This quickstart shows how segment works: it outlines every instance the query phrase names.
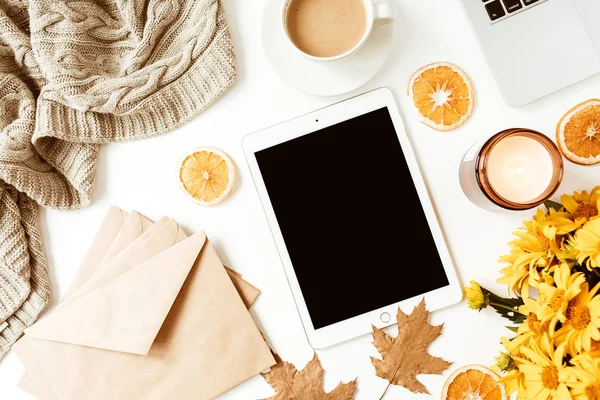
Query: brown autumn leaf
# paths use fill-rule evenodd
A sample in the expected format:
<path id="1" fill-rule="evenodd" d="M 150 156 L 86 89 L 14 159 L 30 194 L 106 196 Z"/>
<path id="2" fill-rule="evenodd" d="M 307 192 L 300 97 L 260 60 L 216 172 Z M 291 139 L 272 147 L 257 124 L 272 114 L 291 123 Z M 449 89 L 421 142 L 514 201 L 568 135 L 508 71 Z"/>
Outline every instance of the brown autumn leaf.
<path id="1" fill-rule="evenodd" d="M 427 323 L 429 313 L 425 307 L 424 299 L 413 311 L 410 315 L 404 314 L 400 308 L 398 309 L 397 320 L 399 329 L 397 337 L 393 338 L 389 336 L 382 330 L 373 326 L 373 343 L 383 359 L 370 358 L 378 376 L 386 380 L 391 384 L 403 386 L 414 393 L 429 393 L 425 386 L 415 378 L 419 374 L 440 374 L 452 364 L 440 358 L 432 356 L 427 353 L 428 346 L 441 334 L 443 325 L 432 326 Z"/>
<path id="2" fill-rule="evenodd" d="M 264 378 L 273 388 L 276 392 L 275 395 L 264 400 L 352 400 L 356 390 L 357 379 L 347 383 L 340 383 L 335 389 L 328 393 L 323 392 L 323 375 L 324 371 L 315 352 L 311 361 L 299 372 L 294 365 L 284 361 L 276 354 L 274 354 L 277 364 L 271 368 L 269 372 L 261 373 Z"/>

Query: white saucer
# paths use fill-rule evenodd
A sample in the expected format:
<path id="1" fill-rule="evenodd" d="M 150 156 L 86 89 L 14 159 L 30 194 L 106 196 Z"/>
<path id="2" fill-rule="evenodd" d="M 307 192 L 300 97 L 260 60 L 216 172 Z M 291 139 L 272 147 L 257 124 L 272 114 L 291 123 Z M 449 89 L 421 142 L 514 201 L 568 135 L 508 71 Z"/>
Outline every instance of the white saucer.
<path id="1" fill-rule="evenodd" d="M 282 0 L 268 0 L 263 14 L 262 33 L 263 48 L 267 59 L 275 72 L 283 82 L 299 91 L 309 94 L 321 96 L 334 96 L 350 92 L 364 85 L 374 77 L 384 64 L 390 51 L 393 37 L 393 23 L 379 26 L 374 26 L 371 34 L 364 46 L 357 52 L 343 59 L 327 62 L 312 61 L 297 53 L 286 40 L 282 31 L 281 22 L 281 8 Z"/>

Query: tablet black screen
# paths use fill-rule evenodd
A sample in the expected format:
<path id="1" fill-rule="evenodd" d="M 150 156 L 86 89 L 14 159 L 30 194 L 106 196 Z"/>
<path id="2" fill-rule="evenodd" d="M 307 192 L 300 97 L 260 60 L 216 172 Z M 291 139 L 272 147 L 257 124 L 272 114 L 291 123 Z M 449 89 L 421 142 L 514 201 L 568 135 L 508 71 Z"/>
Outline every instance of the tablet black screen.
<path id="1" fill-rule="evenodd" d="M 388 109 L 384 107 L 349 120 L 257 152 L 256 158 L 315 329 L 323 327 L 406 299 L 445 286 L 449 284 L 394 128 Z"/>

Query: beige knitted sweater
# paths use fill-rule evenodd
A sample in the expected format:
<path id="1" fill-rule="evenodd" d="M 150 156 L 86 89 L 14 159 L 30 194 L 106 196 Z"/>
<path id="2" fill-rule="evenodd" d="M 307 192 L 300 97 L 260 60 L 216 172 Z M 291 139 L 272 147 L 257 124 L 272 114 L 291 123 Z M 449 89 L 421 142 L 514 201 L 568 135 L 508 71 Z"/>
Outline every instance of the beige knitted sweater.
<path id="1" fill-rule="evenodd" d="M 64 210 L 76 209 L 88 205 L 95 178 L 98 144 L 153 136 L 172 130 L 196 116 L 224 92 L 235 80 L 234 56 L 229 33 L 220 0 L 28 0 L 0 0 L 0 359 L 37 317 L 50 299 L 50 287 L 38 223 L 37 204 Z"/>

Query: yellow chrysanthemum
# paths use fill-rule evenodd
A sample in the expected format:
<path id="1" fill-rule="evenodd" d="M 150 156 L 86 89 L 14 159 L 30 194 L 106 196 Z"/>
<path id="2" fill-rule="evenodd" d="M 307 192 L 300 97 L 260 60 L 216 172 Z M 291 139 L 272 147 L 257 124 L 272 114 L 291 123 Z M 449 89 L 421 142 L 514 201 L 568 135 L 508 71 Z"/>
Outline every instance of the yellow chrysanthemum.
<path id="1" fill-rule="evenodd" d="M 542 317 L 544 314 L 543 309 L 543 305 L 539 303 L 540 302 L 530 298 L 522 298 L 525 304 L 519 307 L 519 312 L 526 316 L 526 320 L 519 327 L 517 331 L 517 336 L 514 340 L 519 340 L 523 342 L 528 339 L 530 339 L 535 342 L 539 342 L 543 335 L 549 331 L 550 320 L 543 320 Z"/>
<path id="2" fill-rule="evenodd" d="M 600 209 L 600 187 L 593 188 L 590 195 L 586 190 L 580 193 L 576 192 L 571 196 L 565 194 L 561 196 L 561 202 L 564 207 L 572 216 L 574 221 L 586 221 L 598 216 Z"/>
<path id="3" fill-rule="evenodd" d="M 510 371 L 504 375 L 502 375 L 498 382 L 504 384 L 506 393 L 509 397 L 512 393 L 516 392 L 520 394 L 517 398 L 524 398 L 526 392 L 525 389 L 526 382 L 524 373 L 517 369 L 515 369 Z"/>
<path id="4" fill-rule="evenodd" d="M 547 227 L 553 229 L 555 235 L 565 235 L 574 231 L 584 224 L 587 220 L 582 218 L 576 219 L 574 217 L 571 213 L 564 211 L 557 211 L 551 208 L 550 208 L 547 214 L 545 219 L 541 222 L 542 226 Z"/>
<path id="5" fill-rule="evenodd" d="M 524 357 L 519 359 L 519 370 L 525 374 L 525 386 L 526 396 L 523 396 L 528 400 L 571 400 L 570 392 L 565 383 L 569 377 L 563 358 L 565 354 L 565 346 L 560 346 L 556 349 L 552 346 L 543 350 L 533 343 L 531 347 L 521 346 L 520 351 Z"/>
<path id="6" fill-rule="evenodd" d="M 505 337 L 501 337 L 501 342 L 504 346 L 510 355 L 512 357 L 516 367 L 518 367 L 520 363 L 518 359 L 524 357 L 520 352 L 520 348 L 523 346 L 529 346 L 530 343 L 532 343 L 530 339 L 523 336 L 517 335 L 514 339 L 509 339 Z"/>
<path id="7" fill-rule="evenodd" d="M 510 353 L 506 352 L 502 352 L 495 358 L 495 362 L 491 370 L 507 372 L 511 371 L 516 368 L 514 361 Z"/>
<path id="8" fill-rule="evenodd" d="M 584 353 L 572 359 L 570 363 L 575 366 L 568 368 L 570 378 L 567 383 L 570 388 L 570 392 L 573 400 L 600 400 L 600 359 L 594 358 L 588 353 Z"/>
<path id="9" fill-rule="evenodd" d="M 585 281 L 585 276 L 579 272 L 571 274 L 571 267 L 566 264 L 562 264 L 555 269 L 554 278 L 555 282 L 554 285 L 549 285 L 543 282 L 538 285 L 538 289 L 542 306 L 538 316 L 543 322 L 550 321 L 549 328 L 549 332 L 552 337 L 554 333 L 558 322 L 564 322 L 566 319 L 566 311 L 570 301 L 578 295 L 581 291 L 581 286 Z"/>
<path id="10" fill-rule="evenodd" d="M 572 235 L 568 235 L 563 238 L 559 251 L 556 255 L 558 259 L 561 263 L 565 263 L 572 267 L 576 261 L 577 255 L 576 257 L 576 252 L 571 242 L 572 240 Z"/>
<path id="11" fill-rule="evenodd" d="M 600 264 L 600 217 L 586 222 L 575 234 L 571 242 L 576 254 L 577 260 L 581 265 L 586 265 L 590 270 L 599 266 Z"/>
<path id="12" fill-rule="evenodd" d="M 514 364 L 514 368 L 507 370 L 497 363 L 492 369 L 508 372 L 500 378 L 499 382 L 505 385 L 507 395 L 511 395 L 512 393 L 517 392 L 523 397 L 525 396 L 525 374 L 518 369 L 520 363 L 519 359 L 523 357 L 519 350 L 519 348 L 524 342 L 529 340 L 522 337 L 518 337 L 510 340 L 505 337 L 501 337 L 501 340 Z"/>
<path id="13" fill-rule="evenodd" d="M 562 326 L 556 336 L 557 343 L 565 343 L 567 346 L 567 351 L 573 356 L 585 351 L 591 351 L 592 341 L 600 341 L 600 296 L 595 296 L 600 288 L 600 284 L 590 291 L 587 282 L 581 285 L 581 291 L 575 298 L 570 301 L 565 313 L 566 318 Z"/>
<path id="14" fill-rule="evenodd" d="M 479 284 L 475 281 L 471 279 L 470 287 L 464 287 L 463 292 L 467 300 L 468 306 L 472 309 L 480 310 L 487 307 L 488 303 L 488 300 L 484 294 Z"/>
<path id="15" fill-rule="evenodd" d="M 507 284 L 510 291 L 529 296 L 529 286 L 536 286 L 539 282 L 544 281 L 544 274 L 551 272 L 553 267 L 556 263 L 556 254 L 560 251 L 556 236 L 556 227 L 548 223 L 549 214 L 546 214 L 539 208 L 536 214 L 530 221 L 525 221 L 522 229 L 513 233 L 517 238 L 510 242 L 510 254 L 501 257 L 499 261 L 510 264 L 501 270 L 503 275 L 497 282 Z"/>

